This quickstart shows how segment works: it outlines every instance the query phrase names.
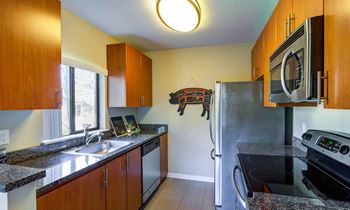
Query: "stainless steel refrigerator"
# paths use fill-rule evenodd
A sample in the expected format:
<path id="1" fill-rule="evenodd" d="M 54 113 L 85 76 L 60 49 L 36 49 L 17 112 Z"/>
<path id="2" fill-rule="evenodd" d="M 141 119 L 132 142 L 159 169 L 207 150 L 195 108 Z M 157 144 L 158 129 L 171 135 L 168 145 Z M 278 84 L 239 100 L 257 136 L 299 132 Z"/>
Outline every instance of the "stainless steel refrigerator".
<path id="1" fill-rule="evenodd" d="M 263 105 L 263 83 L 259 81 L 257 82 L 216 82 L 214 96 L 212 102 L 210 122 L 210 130 L 211 136 L 214 146 L 212 153 L 212 157 L 215 161 L 215 203 L 216 209 L 225 210 L 242 209 L 242 206 L 239 205 L 238 198 L 233 189 L 231 180 L 232 178 L 232 170 L 235 165 L 237 160 L 236 147 L 238 143 L 284 144 L 285 144 L 285 108 L 265 108 Z"/>

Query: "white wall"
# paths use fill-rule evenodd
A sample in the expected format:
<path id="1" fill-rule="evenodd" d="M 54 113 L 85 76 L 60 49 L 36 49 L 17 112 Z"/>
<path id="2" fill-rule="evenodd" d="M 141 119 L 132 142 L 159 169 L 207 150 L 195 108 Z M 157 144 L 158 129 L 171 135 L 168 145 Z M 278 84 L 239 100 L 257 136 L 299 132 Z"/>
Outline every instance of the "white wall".
<path id="1" fill-rule="evenodd" d="M 250 65 L 250 52 L 252 47 L 252 43 L 246 43 L 244 44 L 211 46 L 207 47 L 191 48 L 151 52 L 145 53 L 153 59 L 153 106 L 150 108 L 139 109 L 138 116 L 142 123 L 165 123 L 169 124 L 169 173 L 203 177 L 205 181 L 213 177 L 214 162 L 210 159 L 210 152 L 213 147 L 209 135 L 209 125 L 207 119 L 200 116 L 202 109 L 202 105 L 194 106 L 187 106 L 184 116 L 180 116 L 177 112 L 177 105 L 173 105 L 169 104 L 169 93 L 186 87 L 197 86 L 213 90 L 215 81 L 249 81 L 251 76 Z"/>
<path id="2" fill-rule="evenodd" d="M 294 108 L 293 133 L 295 137 L 301 138 L 302 133 L 302 123 L 306 123 L 306 129 L 311 129 L 330 130 L 348 133 L 350 133 L 350 110 L 328 109 L 324 109 L 322 104 L 317 107 L 303 108 L 299 107 Z"/>

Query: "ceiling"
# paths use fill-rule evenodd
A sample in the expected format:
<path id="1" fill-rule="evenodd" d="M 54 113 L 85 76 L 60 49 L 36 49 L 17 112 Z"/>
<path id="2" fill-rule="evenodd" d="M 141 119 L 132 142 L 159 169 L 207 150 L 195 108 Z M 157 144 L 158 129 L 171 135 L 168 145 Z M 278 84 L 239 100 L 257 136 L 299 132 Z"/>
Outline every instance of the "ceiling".
<path id="1" fill-rule="evenodd" d="M 279 0 L 198 0 L 202 11 L 202 20 L 200 25 L 195 31 L 188 33 L 184 33 L 176 32 L 164 26 L 157 16 L 155 6 L 157 0 L 62 0 L 64 7 L 93 25 L 101 29 L 108 34 L 115 37 L 122 42 L 127 42 L 144 50 L 160 50 L 174 48 L 181 48 L 201 46 L 247 42 L 256 40 L 276 5 Z"/>

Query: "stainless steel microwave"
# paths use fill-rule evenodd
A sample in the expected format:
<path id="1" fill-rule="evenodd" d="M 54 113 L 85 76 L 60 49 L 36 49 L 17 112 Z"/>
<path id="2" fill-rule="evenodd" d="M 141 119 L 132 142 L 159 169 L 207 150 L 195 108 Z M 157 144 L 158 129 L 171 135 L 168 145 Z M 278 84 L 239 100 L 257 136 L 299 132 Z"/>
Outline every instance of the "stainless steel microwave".
<path id="1" fill-rule="evenodd" d="M 324 25 L 323 16 L 316 16 L 308 19 L 284 41 L 276 51 L 270 56 L 270 101 L 278 103 L 303 102 L 308 101 L 312 102 L 317 101 L 321 94 L 323 94 L 320 80 L 323 73 L 324 49 Z"/>

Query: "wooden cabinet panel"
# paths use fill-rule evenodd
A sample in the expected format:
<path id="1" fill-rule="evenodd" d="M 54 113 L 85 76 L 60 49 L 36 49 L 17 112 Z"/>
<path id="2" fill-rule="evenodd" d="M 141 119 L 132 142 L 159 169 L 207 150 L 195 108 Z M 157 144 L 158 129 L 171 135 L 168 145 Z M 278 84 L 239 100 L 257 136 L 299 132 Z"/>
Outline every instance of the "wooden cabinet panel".
<path id="1" fill-rule="evenodd" d="M 142 164 L 141 153 L 141 149 L 140 147 L 132 151 L 127 154 L 127 206 L 127 210 L 137 210 L 141 207 L 142 203 Z"/>
<path id="2" fill-rule="evenodd" d="M 0 110 L 48 109 L 55 109 L 60 108 L 60 74 L 61 52 L 61 5 L 59 0 L 27 0 L 23 1 L 13 0 L 0 0 L 0 15 L 1 19 L 0 24 L 0 88 L 1 92 L 0 97 Z"/>
<path id="3" fill-rule="evenodd" d="M 308 1 L 302 0 L 293 0 L 293 16 L 294 20 L 292 22 L 292 31 L 296 31 L 294 30 L 299 27 L 306 19 L 310 17 L 323 15 L 323 6 L 324 0 L 306 0 Z"/>
<path id="4" fill-rule="evenodd" d="M 141 81 L 140 75 L 141 61 L 141 55 L 136 49 L 129 45 L 126 45 L 126 92 L 127 106 L 132 107 L 136 107 L 140 106 L 140 99 L 141 87 L 140 89 Z"/>
<path id="5" fill-rule="evenodd" d="M 276 7 L 275 12 L 274 10 L 276 24 L 274 29 L 276 34 L 276 46 L 279 46 L 285 39 L 288 35 L 289 29 L 288 21 L 288 17 L 292 14 L 293 4 L 293 0 L 280 0 Z"/>
<path id="6" fill-rule="evenodd" d="M 126 155 L 124 155 L 106 164 L 106 168 L 108 176 L 107 180 L 106 195 L 106 204 L 107 210 L 126 210 L 127 208 L 127 194 L 126 192 L 127 188 L 126 184 L 127 174 Z"/>
<path id="7" fill-rule="evenodd" d="M 105 167 L 101 167 L 73 181 L 66 184 L 61 187 L 42 196 L 37 199 L 37 209 L 40 210 L 105 210 L 105 185 L 104 181 L 105 175 Z"/>
<path id="8" fill-rule="evenodd" d="M 152 106 L 152 60 L 148 57 L 145 55 L 141 54 L 141 79 L 140 84 L 142 85 L 141 92 L 141 105 L 144 106 Z"/>
<path id="9" fill-rule="evenodd" d="M 109 72 L 108 79 L 108 103 L 109 107 L 129 107 L 152 106 L 152 60 L 140 52 L 135 48 L 127 44 L 123 43 L 119 44 L 107 45 L 107 67 Z"/>
<path id="10" fill-rule="evenodd" d="M 163 134 L 165 135 L 160 136 L 160 163 L 161 177 L 160 175 L 161 182 L 163 182 L 167 176 L 168 172 L 168 138 L 167 134 Z"/>
<path id="11" fill-rule="evenodd" d="M 349 92 L 350 76 L 349 65 L 350 67 L 350 42 L 348 41 L 350 36 L 350 0 L 324 0 L 325 18 L 325 74 L 328 75 L 328 84 L 325 80 L 325 89 L 328 96 L 328 100 L 326 100 L 325 107 L 327 108 L 350 109 L 350 96 Z"/>

